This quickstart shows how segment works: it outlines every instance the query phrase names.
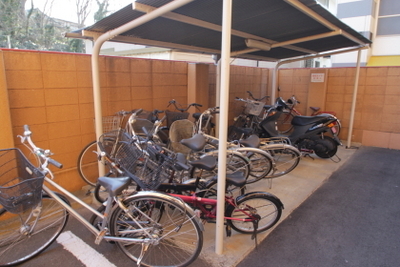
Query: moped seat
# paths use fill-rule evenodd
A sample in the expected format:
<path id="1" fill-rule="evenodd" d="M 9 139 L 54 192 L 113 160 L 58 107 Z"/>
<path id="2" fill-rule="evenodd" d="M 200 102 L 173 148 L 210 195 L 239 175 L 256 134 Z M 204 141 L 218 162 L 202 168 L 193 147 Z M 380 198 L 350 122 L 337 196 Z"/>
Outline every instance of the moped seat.
<path id="1" fill-rule="evenodd" d="M 316 123 L 325 119 L 326 119 L 332 115 L 329 114 L 320 114 L 322 115 L 312 116 L 294 116 L 294 118 L 292 120 L 292 125 L 299 126 L 307 125 L 311 124 Z"/>

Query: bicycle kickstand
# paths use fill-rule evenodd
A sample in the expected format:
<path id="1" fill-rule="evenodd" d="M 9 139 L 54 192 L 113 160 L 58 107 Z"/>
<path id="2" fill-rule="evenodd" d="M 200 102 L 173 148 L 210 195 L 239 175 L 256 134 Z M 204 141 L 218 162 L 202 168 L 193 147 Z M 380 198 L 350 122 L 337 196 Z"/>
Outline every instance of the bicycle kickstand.
<path id="1" fill-rule="evenodd" d="M 261 219 L 260 215 L 256 214 L 252 216 L 256 217 L 255 221 L 254 219 L 253 222 L 253 227 L 254 229 L 251 239 L 254 239 L 255 241 L 255 246 L 256 250 L 258 247 L 257 236 L 258 224 L 260 219 Z"/>
<path id="2" fill-rule="evenodd" d="M 149 244 L 142 243 L 142 247 L 140 256 L 138 257 L 137 264 L 138 267 L 141 265 L 141 262 L 143 258 L 145 253 L 147 252 L 149 245 Z"/>

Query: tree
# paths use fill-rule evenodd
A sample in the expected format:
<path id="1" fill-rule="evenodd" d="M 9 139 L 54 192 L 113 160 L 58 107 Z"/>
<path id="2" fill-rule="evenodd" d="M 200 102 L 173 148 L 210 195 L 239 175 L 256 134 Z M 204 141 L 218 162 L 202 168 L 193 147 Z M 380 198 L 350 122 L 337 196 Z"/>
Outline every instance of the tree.
<path id="1" fill-rule="evenodd" d="M 99 21 L 108 15 L 109 11 L 108 9 L 109 5 L 109 1 L 108 0 L 104 0 L 102 1 L 96 0 L 97 6 L 98 4 L 98 9 L 94 14 L 94 20 L 95 22 Z"/>
<path id="2" fill-rule="evenodd" d="M 26 22 L 25 6 L 26 0 L 0 0 L 0 45 L 3 47 L 8 47 L 11 45 L 11 41 L 14 40 L 18 43 L 22 42 L 26 34 L 24 31 Z"/>

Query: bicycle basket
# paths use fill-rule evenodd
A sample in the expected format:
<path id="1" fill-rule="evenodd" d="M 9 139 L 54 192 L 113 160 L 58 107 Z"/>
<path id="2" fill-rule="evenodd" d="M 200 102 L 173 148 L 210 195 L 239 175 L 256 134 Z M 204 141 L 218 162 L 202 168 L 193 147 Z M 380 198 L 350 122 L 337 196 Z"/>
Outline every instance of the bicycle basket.
<path id="1" fill-rule="evenodd" d="M 189 115 L 189 113 L 187 112 L 178 112 L 166 110 L 165 112 L 167 121 L 167 127 L 170 128 L 173 122 L 177 121 L 178 120 L 188 119 Z"/>
<path id="2" fill-rule="evenodd" d="M 116 149 L 118 149 L 118 145 L 116 146 L 115 147 L 115 143 L 117 140 L 122 141 L 128 141 L 131 139 L 125 130 L 119 131 L 120 130 L 117 130 L 113 131 L 107 132 L 100 136 L 98 142 L 99 147 L 101 151 L 105 152 L 107 156 L 111 156 Z M 120 135 L 119 139 L 118 139 L 118 135 Z"/>
<path id="3" fill-rule="evenodd" d="M 192 137 L 194 132 L 195 126 L 192 122 L 186 119 L 182 120 L 176 121 L 171 125 L 169 132 L 170 141 L 169 145 L 169 149 L 177 153 L 189 154 L 191 150 L 191 149 L 181 144 L 180 141 L 183 139 L 187 139 Z"/>
<path id="4" fill-rule="evenodd" d="M 0 203 L 5 209 L 11 213 L 21 213 L 28 209 L 36 206 L 40 203 L 42 196 L 42 186 L 45 175 L 30 163 L 19 149 L 15 148 L 0 150 Z"/>
<path id="5" fill-rule="evenodd" d="M 116 157 L 116 161 L 119 165 L 122 170 L 130 177 L 144 190 L 153 190 L 157 189 L 160 184 L 164 181 L 169 178 L 169 175 L 171 168 L 170 166 L 171 162 L 163 157 L 156 157 L 152 158 L 145 156 L 140 149 L 134 145 L 136 144 L 122 143 L 120 147 Z"/>
<path id="6" fill-rule="evenodd" d="M 112 131 L 120 129 L 119 128 L 119 127 L 121 120 L 121 116 L 117 115 L 113 115 L 115 116 L 106 116 L 102 118 L 103 126 L 103 132 L 108 132 Z"/>
<path id="7" fill-rule="evenodd" d="M 151 133 L 153 129 L 154 125 L 152 122 L 146 119 L 138 118 L 137 117 L 131 125 L 132 128 L 135 134 L 141 136 L 146 136 L 146 132 L 145 131 L 147 131 L 147 133 Z M 143 127 L 145 130 L 144 132 Z"/>
<path id="8" fill-rule="evenodd" d="M 265 104 L 265 102 L 256 101 L 252 100 L 247 100 L 247 103 L 245 108 L 244 113 L 248 115 L 252 115 L 259 116 L 261 113 Z"/>

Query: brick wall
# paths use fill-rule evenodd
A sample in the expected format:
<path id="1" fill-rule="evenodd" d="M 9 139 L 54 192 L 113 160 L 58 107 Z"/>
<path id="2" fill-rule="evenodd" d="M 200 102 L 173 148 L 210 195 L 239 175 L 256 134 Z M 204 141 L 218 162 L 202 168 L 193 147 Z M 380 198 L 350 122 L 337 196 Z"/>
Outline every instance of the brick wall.
<path id="1" fill-rule="evenodd" d="M 7 89 L 10 106 L 12 133 L 16 145 L 24 150 L 16 136 L 22 133 L 24 124 L 30 125 L 34 140 L 38 146 L 49 149 L 55 153 L 54 158 L 64 164 L 62 171 L 56 171 L 56 180 L 63 186 L 71 190 L 76 190 L 85 185 L 81 180 L 76 170 L 77 158 L 82 148 L 87 144 L 95 139 L 93 118 L 94 114 L 90 56 L 86 55 L 53 53 L 33 51 L 2 50 L 4 65 L 2 70 Z M 130 110 L 136 108 L 142 108 L 150 110 L 155 108 L 164 109 L 172 98 L 183 104 L 187 104 L 187 64 L 182 62 L 166 61 L 112 57 L 100 57 L 100 64 L 103 115 L 111 115 L 120 110 Z"/>
<path id="2" fill-rule="evenodd" d="M 352 136 L 352 141 L 361 143 L 366 145 L 400 149 L 400 105 L 398 104 L 400 100 L 400 67 L 363 67 L 360 71 L 359 83 Z M 304 114 L 310 114 L 309 106 L 320 106 L 322 110 L 331 111 L 335 111 L 342 123 L 343 129 L 340 135 L 341 139 L 347 140 L 349 127 L 356 69 L 354 68 L 334 68 L 330 69 L 283 69 L 279 71 L 279 84 L 280 90 L 279 95 L 286 99 L 294 94 L 301 103 L 298 107 L 299 111 Z M 312 73 L 322 71 L 326 73 L 325 77 L 326 81 L 317 85 L 312 83 L 310 77 Z M 325 91 L 318 98 L 312 99 L 313 95 L 320 91 Z M 310 104 L 311 99 L 314 103 Z"/>
<path id="3" fill-rule="evenodd" d="M 1 149 L 15 145 L 21 148 L 20 142 L 16 136 L 22 133 L 24 124 L 30 125 L 34 134 L 33 138 L 39 147 L 50 148 L 55 154 L 54 158 L 64 164 L 64 169 L 56 172 L 56 179 L 69 190 L 76 190 L 85 185 L 76 171 L 76 162 L 81 149 L 95 138 L 93 118 L 94 114 L 90 56 L 86 55 L 0 49 L 0 97 L 3 104 L 0 110 L 0 117 L 3 121 Z M 166 109 L 169 100 L 174 99 L 185 106 L 189 102 L 205 102 L 209 106 L 215 106 L 216 65 L 206 65 L 196 68 L 185 62 L 154 60 L 101 56 L 100 63 L 103 116 L 110 115 L 122 109 L 127 110 L 136 108 L 153 109 Z M 352 141 L 370 145 L 400 149 L 400 67 L 368 67 L 361 69 Z M 340 139 L 347 140 L 354 80 L 355 68 L 334 68 L 330 69 L 280 69 L 278 78 L 280 91 L 276 94 L 286 99 L 294 94 L 301 103 L 297 108 L 302 114 L 310 114 L 309 106 L 319 106 L 328 111 L 335 111 L 343 126 Z M 229 122 L 242 111 L 242 103 L 235 101 L 235 97 L 248 98 L 246 91 L 250 91 L 257 97 L 271 94 L 269 77 L 272 70 L 259 68 L 232 66 L 231 71 L 229 103 L 230 101 Z M 310 77 L 315 72 L 324 74 L 324 82 L 312 83 Z M 192 90 L 202 90 L 195 94 Z"/>

